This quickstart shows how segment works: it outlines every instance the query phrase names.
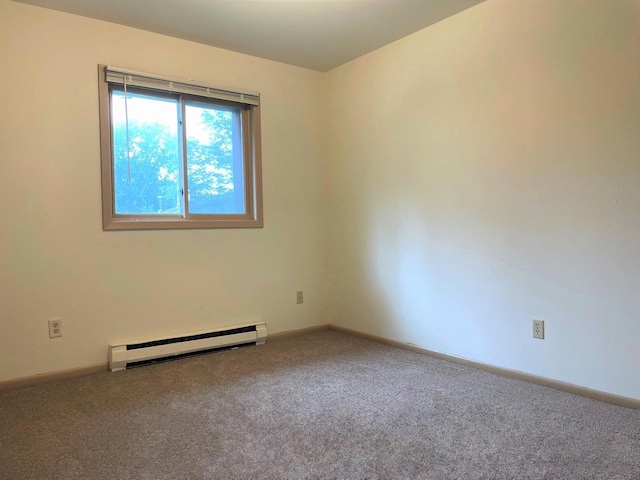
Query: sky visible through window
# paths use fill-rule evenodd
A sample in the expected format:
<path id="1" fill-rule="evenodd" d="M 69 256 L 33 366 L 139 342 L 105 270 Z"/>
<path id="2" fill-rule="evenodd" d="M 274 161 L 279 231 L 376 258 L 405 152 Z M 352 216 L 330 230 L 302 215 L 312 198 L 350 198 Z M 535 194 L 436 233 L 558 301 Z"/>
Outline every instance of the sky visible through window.
<path id="1" fill-rule="evenodd" d="M 177 110 L 173 110 L 174 108 L 175 100 L 170 100 L 166 102 L 158 101 L 155 97 L 153 102 L 150 102 L 144 98 L 136 95 L 128 94 L 127 103 L 127 108 L 130 116 L 133 111 L 137 120 L 143 123 L 159 123 L 176 133 L 177 125 Z M 209 145 L 211 141 L 209 130 L 202 122 L 202 116 L 198 117 L 191 117 L 188 130 L 188 138 L 193 138 L 205 145 Z M 126 120 L 124 94 L 112 97 L 112 117 L 114 124 L 125 124 Z M 167 104 L 171 106 L 167 109 Z"/>

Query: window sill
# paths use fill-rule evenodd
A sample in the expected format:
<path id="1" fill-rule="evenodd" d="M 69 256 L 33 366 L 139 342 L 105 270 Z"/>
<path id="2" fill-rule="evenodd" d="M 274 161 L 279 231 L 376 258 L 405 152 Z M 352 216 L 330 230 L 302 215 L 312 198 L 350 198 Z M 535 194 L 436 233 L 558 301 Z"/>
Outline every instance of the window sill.
<path id="1" fill-rule="evenodd" d="M 229 228 L 263 228 L 263 220 L 239 217 L 233 218 L 209 219 L 205 220 L 201 219 L 188 219 L 171 217 L 166 219 L 150 218 L 114 218 L 109 222 L 105 222 L 103 226 L 103 230 L 152 230 L 175 229 L 206 229 Z"/>

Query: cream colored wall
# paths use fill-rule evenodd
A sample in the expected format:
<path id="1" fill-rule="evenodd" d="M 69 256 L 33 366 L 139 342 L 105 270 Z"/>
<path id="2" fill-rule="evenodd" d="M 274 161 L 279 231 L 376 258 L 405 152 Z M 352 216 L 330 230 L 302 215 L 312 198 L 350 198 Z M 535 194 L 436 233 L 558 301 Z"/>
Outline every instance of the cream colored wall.
<path id="1" fill-rule="evenodd" d="M 330 150 L 326 188 L 330 221 L 329 278 L 332 322 L 348 327 L 482 362 L 640 399 L 640 1 L 490 0 L 328 73 Z M 532 339 L 531 319 L 545 319 L 548 338 L 543 341 Z"/>
<path id="2" fill-rule="evenodd" d="M 271 333 L 324 323 L 322 194 L 320 182 L 324 124 L 316 112 L 322 105 L 320 73 L 111 24 L 16 3 L 0 0 L 0 182 L 0 381 L 35 374 L 107 362 L 108 343 L 182 333 L 258 319 L 265 320 Z M 265 229 L 239 230 L 102 232 L 101 215 L 97 64 L 101 63 L 262 92 L 262 108 Z M 52 340 L 48 339 L 47 319 L 62 317 L 65 336 Z M 295 291 L 305 291 L 305 304 L 295 305 Z"/>

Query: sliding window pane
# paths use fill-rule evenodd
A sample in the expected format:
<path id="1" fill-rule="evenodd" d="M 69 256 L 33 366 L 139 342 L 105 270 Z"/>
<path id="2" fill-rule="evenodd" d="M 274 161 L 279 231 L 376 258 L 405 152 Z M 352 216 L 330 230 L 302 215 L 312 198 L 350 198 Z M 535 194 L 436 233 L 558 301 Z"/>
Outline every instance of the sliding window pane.
<path id="1" fill-rule="evenodd" d="M 188 208 L 190 214 L 245 214 L 245 202 L 242 142 L 241 137 L 241 109 L 198 102 L 187 102 L 185 111 L 187 144 Z"/>
<path id="2" fill-rule="evenodd" d="M 115 213 L 120 214 L 128 214 L 177 215 L 181 214 L 179 141 L 177 125 L 179 102 L 175 99 L 129 92 L 125 101 L 124 91 L 112 90 L 111 102 L 113 142 L 113 158 L 115 198 Z"/>

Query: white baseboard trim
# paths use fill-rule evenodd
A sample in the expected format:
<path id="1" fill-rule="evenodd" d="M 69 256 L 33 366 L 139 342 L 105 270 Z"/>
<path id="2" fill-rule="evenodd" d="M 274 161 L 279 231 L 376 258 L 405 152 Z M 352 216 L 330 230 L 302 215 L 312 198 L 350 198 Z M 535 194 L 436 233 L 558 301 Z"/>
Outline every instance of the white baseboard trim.
<path id="1" fill-rule="evenodd" d="M 314 333 L 327 330 L 330 328 L 330 324 L 324 324 L 322 325 L 312 326 L 299 329 L 295 329 L 276 333 L 268 335 L 267 339 L 267 343 L 271 341 L 286 338 L 308 334 Z"/>
<path id="2" fill-rule="evenodd" d="M 101 364 L 71 369 L 40 374 L 0 382 L 0 391 L 25 387 L 36 385 L 57 380 L 88 375 L 108 371 L 109 363 L 101 363 Z"/>
<path id="3" fill-rule="evenodd" d="M 432 357 L 475 368 L 499 375 L 520 380 L 566 392 L 612 404 L 633 409 L 640 409 L 640 400 L 579 386 L 564 382 L 491 365 L 448 354 L 425 349 L 409 343 L 405 343 L 347 328 L 335 325 L 329 324 L 329 329 L 356 336 L 387 345 L 427 355 Z"/>
<path id="4" fill-rule="evenodd" d="M 464 365 L 499 375 L 520 380 L 608 403 L 628 408 L 640 410 L 640 400 L 591 389 L 518 371 L 495 366 L 452 355 L 425 349 L 412 344 L 397 341 L 332 324 L 320 325 L 270 334 L 267 338 L 267 343 L 275 340 L 319 332 L 325 330 L 331 330 L 359 337 L 376 342 Z M 52 381 L 108 371 L 108 362 L 96 365 L 41 374 L 4 381 L 0 381 L 0 391 L 30 386 Z"/>

